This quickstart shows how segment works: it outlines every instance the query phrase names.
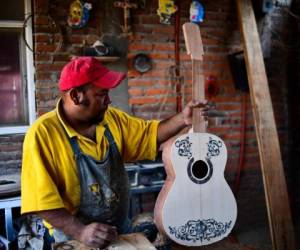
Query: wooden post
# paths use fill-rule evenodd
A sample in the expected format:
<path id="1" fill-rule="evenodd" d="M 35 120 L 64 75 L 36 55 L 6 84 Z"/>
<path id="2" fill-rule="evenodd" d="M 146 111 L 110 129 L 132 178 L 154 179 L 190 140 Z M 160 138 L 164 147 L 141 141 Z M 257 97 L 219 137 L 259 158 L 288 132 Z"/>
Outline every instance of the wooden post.
<path id="1" fill-rule="evenodd" d="M 253 10 L 251 0 L 237 0 L 238 14 L 243 38 L 247 71 L 254 118 L 262 171 L 267 208 L 272 242 L 274 250 L 292 250 L 296 249 L 294 232 L 285 178 L 282 161 L 280 148 L 269 89 L 262 52 L 260 44 L 260 40 Z"/>

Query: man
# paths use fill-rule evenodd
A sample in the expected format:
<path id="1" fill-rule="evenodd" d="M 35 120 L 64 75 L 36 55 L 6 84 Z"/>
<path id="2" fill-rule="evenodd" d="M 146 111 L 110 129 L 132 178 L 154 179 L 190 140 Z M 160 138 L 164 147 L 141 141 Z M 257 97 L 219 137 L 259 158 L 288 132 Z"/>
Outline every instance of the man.
<path id="1" fill-rule="evenodd" d="M 125 74 L 109 70 L 94 58 L 82 57 L 71 61 L 63 68 L 60 79 L 59 87 L 62 92 L 62 97 L 58 102 L 56 109 L 40 117 L 31 127 L 25 137 L 23 148 L 22 179 L 22 214 L 34 213 L 43 218 L 46 225 L 57 242 L 74 239 L 92 247 L 103 247 L 116 238 L 117 234 L 130 232 L 130 223 L 128 219 L 128 179 L 122 162 L 149 159 L 155 159 L 158 146 L 185 127 L 191 124 L 191 113 L 194 106 L 206 106 L 202 104 L 189 103 L 181 113 L 163 121 L 145 121 L 131 116 L 117 109 L 110 107 L 109 90 L 115 87 L 125 78 Z"/>

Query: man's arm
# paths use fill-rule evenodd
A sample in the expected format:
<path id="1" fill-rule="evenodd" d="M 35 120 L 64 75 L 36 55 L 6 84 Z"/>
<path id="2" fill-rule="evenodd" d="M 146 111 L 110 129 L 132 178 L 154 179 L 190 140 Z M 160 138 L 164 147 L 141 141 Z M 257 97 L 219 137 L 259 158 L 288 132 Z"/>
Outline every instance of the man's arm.
<path id="1" fill-rule="evenodd" d="M 88 225 L 85 225 L 79 221 L 76 217 L 70 214 L 67 210 L 63 209 L 56 209 L 52 210 L 42 211 L 36 213 L 41 217 L 52 225 L 52 226 L 61 230 L 66 234 L 90 247 L 102 248 L 106 246 L 117 237 L 117 231 L 116 227 L 104 224 L 98 223 L 92 223 Z"/>
<path id="2" fill-rule="evenodd" d="M 202 103 L 200 102 L 196 102 L 190 101 L 181 112 L 175 115 L 168 119 L 164 120 L 159 123 L 158 130 L 157 139 L 158 145 L 159 145 L 178 133 L 184 128 L 191 125 L 192 123 L 192 112 L 193 108 L 201 108 L 202 110 L 202 114 L 203 116 L 207 116 L 207 112 L 210 106 L 209 105 L 207 101 Z"/>

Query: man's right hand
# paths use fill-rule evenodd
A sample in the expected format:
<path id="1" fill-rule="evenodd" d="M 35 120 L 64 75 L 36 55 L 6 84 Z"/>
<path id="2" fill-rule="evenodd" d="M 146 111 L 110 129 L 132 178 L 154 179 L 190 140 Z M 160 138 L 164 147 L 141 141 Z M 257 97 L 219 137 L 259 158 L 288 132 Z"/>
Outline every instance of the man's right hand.
<path id="1" fill-rule="evenodd" d="M 108 225 L 99 223 L 92 223 L 83 227 L 80 234 L 78 240 L 84 244 L 90 247 L 102 248 L 105 247 L 111 242 L 116 239 L 118 234 L 117 232 L 117 228 L 113 226 Z"/>
<path id="2" fill-rule="evenodd" d="M 57 209 L 42 211 L 36 213 L 43 218 L 55 228 L 62 230 L 65 234 L 70 236 L 74 239 L 81 242 L 89 247 L 102 248 L 108 245 L 112 241 L 116 239 L 117 235 L 117 228 L 113 226 L 105 224 L 97 223 L 92 223 L 88 225 L 84 225 L 79 219 L 72 215 L 65 209 L 61 208 L 62 209 Z"/>

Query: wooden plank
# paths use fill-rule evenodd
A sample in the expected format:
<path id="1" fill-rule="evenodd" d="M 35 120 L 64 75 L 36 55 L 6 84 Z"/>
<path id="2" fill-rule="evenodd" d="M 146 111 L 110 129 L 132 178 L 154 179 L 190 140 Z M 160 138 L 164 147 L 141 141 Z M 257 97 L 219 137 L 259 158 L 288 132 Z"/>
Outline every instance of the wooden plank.
<path id="1" fill-rule="evenodd" d="M 296 249 L 294 233 L 288 196 L 279 143 L 270 94 L 260 42 L 258 31 L 252 5 L 250 0 L 237 0 L 238 14 L 242 32 L 243 38 L 246 62 L 249 85 L 254 117 L 261 164 L 268 214 L 273 249 L 279 250 L 287 249 L 289 250 Z"/>
<path id="2" fill-rule="evenodd" d="M 129 234 L 119 235 L 117 240 L 116 241 L 111 243 L 108 247 L 105 248 L 105 250 L 142 250 L 140 249 L 147 250 L 154 250 L 156 249 L 144 235 L 140 233 L 131 233 L 133 234 Z M 60 243 L 55 243 L 52 245 L 52 249 L 55 250 L 73 249 L 74 250 L 99 250 L 99 248 L 94 248 L 88 247 L 81 243 L 75 240 L 72 240 Z"/>

